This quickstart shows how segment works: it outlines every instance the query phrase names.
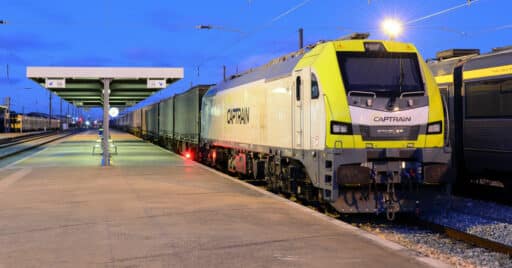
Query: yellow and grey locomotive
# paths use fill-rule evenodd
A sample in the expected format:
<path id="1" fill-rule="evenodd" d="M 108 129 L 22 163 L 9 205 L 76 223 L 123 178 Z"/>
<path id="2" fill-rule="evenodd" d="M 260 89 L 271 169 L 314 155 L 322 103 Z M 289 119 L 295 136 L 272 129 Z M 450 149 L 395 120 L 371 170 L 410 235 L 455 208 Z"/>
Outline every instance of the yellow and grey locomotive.
<path id="1" fill-rule="evenodd" d="M 267 64 L 231 78 L 209 89 L 203 97 L 201 113 L 201 133 L 202 159 L 210 164 L 246 176 L 267 180 L 270 187 L 276 191 L 289 193 L 308 200 L 327 202 L 339 211 L 348 213 L 413 211 L 421 197 L 422 186 L 450 184 L 450 180 L 445 176 L 450 158 L 450 151 L 445 133 L 445 117 L 441 97 L 433 76 L 413 44 L 390 41 L 371 41 L 354 34 L 352 38 L 319 43 L 306 49 L 278 58 Z"/>

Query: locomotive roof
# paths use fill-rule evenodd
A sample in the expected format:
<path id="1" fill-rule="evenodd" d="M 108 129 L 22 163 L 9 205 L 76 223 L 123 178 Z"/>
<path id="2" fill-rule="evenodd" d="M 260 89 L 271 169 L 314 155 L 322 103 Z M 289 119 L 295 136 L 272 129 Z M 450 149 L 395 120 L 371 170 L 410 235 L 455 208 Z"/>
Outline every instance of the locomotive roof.
<path id="1" fill-rule="evenodd" d="M 240 75 L 236 75 L 227 80 L 220 83 L 216 86 L 212 87 L 206 94 L 207 96 L 214 95 L 218 92 L 222 91 L 226 89 L 263 79 L 268 80 L 272 80 L 290 75 L 295 67 L 302 57 L 303 57 L 304 53 L 297 53 L 291 55 L 278 58 L 272 61 L 268 64 L 249 71 Z"/>
<path id="2" fill-rule="evenodd" d="M 178 93 L 168 97 L 149 104 L 143 107 L 138 108 L 135 110 L 146 109 L 150 109 L 156 105 L 157 105 L 162 102 L 165 102 L 178 96 L 190 93 L 192 91 L 199 91 L 200 94 L 205 92 L 206 91 L 211 87 L 215 85 L 216 84 L 200 84 L 193 86 L 180 93 Z"/>
<path id="3" fill-rule="evenodd" d="M 463 61 L 467 59 L 469 56 L 466 56 L 462 57 L 452 58 L 448 59 L 439 61 L 431 61 L 427 62 L 427 63 L 431 70 L 433 75 L 435 76 L 439 76 L 446 75 L 453 73 L 454 68 L 458 63 Z"/>
<path id="4" fill-rule="evenodd" d="M 367 40 L 368 35 L 364 33 L 359 33 L 357 34 L 353 34 L 349 36 L 334 40 L 321 40 L 308 46 L 307 47 L 291 53 L 287 55 L 279 57 L 262 66 L 247 71 L 243 73 L 234 75 L 225 81 L 223 81 L 216 86 L 212 87 L 206 94 L 206 96 L 214 95 L 217 93 L 229 88 L 240 86 L 240 85 L 256 81 L 263 79 L 267 81 L 289 76 L 297 64 L 304 56 L 309 51 L 320 45 L 338 41 L 348 41 L 346 42 L 359 41 L 380 42 L 384 43 L 387 41 L 377 40 Z"/>
<path id="5" fill-rule="evenodd" d="M 485 54 L 477 55 L 476 54 L 452 58 L 427 62 L 434 76 L 438 77 L 452 74 L 456 65 L 460 63 L 464 63 L 464 72 L 473 71 L 498 67 L 504 67 L 512 65 L 512 48 L 508 49 L 496 50 Z M 490 72 L 489 74 L 476 74 L 481 77 L 494 76 Z M 500 70 L 500 72 L 506 72 L 506 70 Z M 512 70 L 507 72 L 511 74 Z M 475 76 L 470 78 L 476 78 Z"/>
<path id="6" fill-rule="evenodd" d="M 485 54 L 473 57 L 465 64 L 464 69 L 466 71 L 480 69 L 494 67 L 499 66 L 512 65 L 512 49 L 505 50 L 496 52 L 492 52 Z"/>

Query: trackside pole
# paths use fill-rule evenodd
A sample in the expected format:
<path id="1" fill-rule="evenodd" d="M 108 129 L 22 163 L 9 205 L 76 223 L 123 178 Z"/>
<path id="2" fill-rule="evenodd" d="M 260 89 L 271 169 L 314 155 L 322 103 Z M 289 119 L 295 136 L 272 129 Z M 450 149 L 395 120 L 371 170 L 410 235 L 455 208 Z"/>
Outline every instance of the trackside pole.
<path id="1" fill-rule="evenodd" d="M 110 135 L 109 132 L 109 101 L 110 87 L 110 83 L 112 79 L 102 79 L 103 85 L 103 132 L 102 139 L 103 151 L 102 166 L 110 166 L 109 140 Z"/>

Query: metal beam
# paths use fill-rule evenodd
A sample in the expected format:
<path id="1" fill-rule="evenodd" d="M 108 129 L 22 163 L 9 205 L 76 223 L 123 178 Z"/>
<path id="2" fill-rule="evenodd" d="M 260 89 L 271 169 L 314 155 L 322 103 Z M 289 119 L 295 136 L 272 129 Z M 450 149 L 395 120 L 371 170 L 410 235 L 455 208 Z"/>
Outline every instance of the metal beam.
<path id="1" fill-rule="evenodd" d="M 128 83 L 130 82 L 123 82 L 120 81 L 112 83 L 112 90 L 142 90 L 147 89 L 147 83 L 146 81 L 138 82 L 134 82 Z"/>
<path id="2" fill-rule="evenodd" d="M 70 90 L 77 89 L 81 89 L 96 90 L 99 92 L 102 90 L 102 86 L 99 82 L 93 81 L 86 83 L 73 82 L 73 81 L 66 80 L 66 89 L 60 89 L 56 88 L 51 90 L 54 91 L 62 91 L 72 89 Z M 44 79 L 42 82 L 38 82 L 41 87 L 45 87 L 45 84 Z"/>
<path id="3" fill-rule="evenodd" d="M 140 96 L 110 96 L 114 99 L 130 99 L 128 100 L 137 99 L 145 99 L 149 97 L 150 96 L 142 96 L 138 95 Z"/>
<path id="4" fill-rule="evenodd" d="M 103 90 L 103 97 L 104 101 L 103 106 L 103 156 L 102 165 L 105 166 L 110 166 L 109 142 L 110 135 L 109 126 L 109 105 L 110 85 L 111 79 L 106 78 L 108 79 L 102 79 L 103 85 L 104 85 Z"/>
<path id="5" fill-rule="evenodd" d="M 55 91 L 57 95 L 62 96 L 96 96 L 100 97 L 101 96 L 101 92 L 100 91 L 96 93 L 97 92 L 85 91 Z"/>
<path id="6" fill-rule="evenodd" d="M 144 96 L 149 96 L 153 94 L 153 92 L 143 91 L 121 91 L 117 90 L 119 91 L 115 91 L 110 95 L 117 96 L 139 96 L 137 95 Z"/>

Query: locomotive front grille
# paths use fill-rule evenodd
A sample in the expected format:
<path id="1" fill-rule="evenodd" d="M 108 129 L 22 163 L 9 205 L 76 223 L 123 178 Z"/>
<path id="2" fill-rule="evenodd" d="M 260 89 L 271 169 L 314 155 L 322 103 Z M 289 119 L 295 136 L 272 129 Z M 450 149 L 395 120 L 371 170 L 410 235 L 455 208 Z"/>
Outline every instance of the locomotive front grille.
<path id="1" fill-rule="evenodd" d="M 416 140 L 419 134 L 420 130 L 420 126 L 365 126 L 361 125 L 360 130 L 363 141 L 373 141 L 396 140 Z"/>

